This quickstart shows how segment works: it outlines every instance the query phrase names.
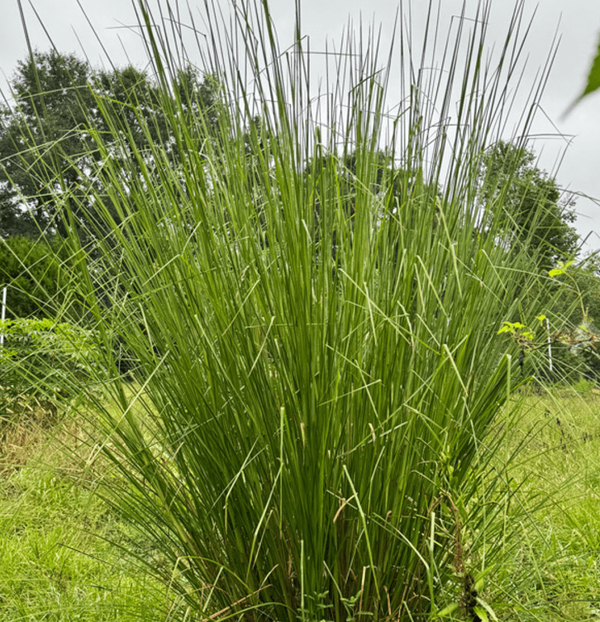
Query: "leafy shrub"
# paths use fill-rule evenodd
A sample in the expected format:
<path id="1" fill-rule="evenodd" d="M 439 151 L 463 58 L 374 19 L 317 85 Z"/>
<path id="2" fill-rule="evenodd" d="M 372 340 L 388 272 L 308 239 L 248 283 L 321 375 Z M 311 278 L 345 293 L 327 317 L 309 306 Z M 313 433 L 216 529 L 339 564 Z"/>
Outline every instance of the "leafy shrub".
<path id="1" fill-rule="evenodd" d="M 7 308 L 8 318 L 43 317 L 52 314 L 57 305 L 60 305 L 64 297 L 63 292 L 67 280 L 60 264 L 67 256 L 65 249 L 61 248 L 61 241 L 58 237 L 36 240 L 20 236 L 14 236 L 0 241 L 0 289 L 8 285 Z"/>
<path id="2" fill-rule="evenodd" d="M 59 402 L 76 394 L 79 388 L 71 383 L 77 381 L 83 384 L 85 378 L 89 376 L 92 351 L 92 337 L 89 332 L 69 323 L 58 323 L 50 319 L 30 319 L 6 320 L 0 324 L 0 331 L 4 336 L 4 345 L 0 350 L 0 417 L 7 418 L 23 411 L 29 401 L 34 400 L 44 409 L 54 412 Z"/>

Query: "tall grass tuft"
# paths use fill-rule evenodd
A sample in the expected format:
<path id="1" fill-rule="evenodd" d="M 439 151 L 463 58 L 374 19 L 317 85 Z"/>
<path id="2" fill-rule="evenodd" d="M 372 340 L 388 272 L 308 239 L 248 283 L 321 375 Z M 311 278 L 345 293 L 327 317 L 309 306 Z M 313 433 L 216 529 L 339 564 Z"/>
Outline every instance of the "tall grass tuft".
<path id="1" fill-rule="evenodd" d="M 99 400 L 96 382 L 88 396 L 100 417 L 99 444 L 119 472 L 108 496 L 163 552 L 169 562 L 152 566 L 195 617 L 289 620 L 421 619 L 438 611 L 440 590 L 455 582 L 465 611 L 473 620 L 480 603 L 474 581 L 492 565 L 499 535 L 486 529 L 495 511 L 489 481 L 498 417 L 521 378 L 516 340 L 497 334 L 504 321 L 532 321 L 540 312 L 534 265 L 526 245 L 508 248 L 498 228 L 503 192 L 483 202 L 481 163 L 487 148 L 503 137 L 524 142 L 547 75 L 547 66 L 531 89 L 521 117 L 512 112 L 520 84 L 524 32 L 523 5 L 518 3 L 503 45 L 492 54 L 484 44 L 491 4 L 481 2 L 474 20 L 458 15 L 444 39 L 433 2 L 421 45 L 401 7 L 392 49 L 382 54 L 379 32 L 348 28 L 338 49 L 314 55 L 298 21 L 293 47 L 281 50 L 266 2 L 234 2 L 226 15 L 208 1 L 203 25 L 197 27 L 198 51 L 185 50 L 177 6 L 164 4 L 158 15 L 142 0 L 137 8 L 156 80 L 165 128 L 156 129 L 137 106 L 126 105 L 137 116 L 114 114 L 119 103 L 96 96 L 112 139 L 90 126 L 99 155 L 80 175 L 88 190 L 85 204 L 77 204 L 82 191 L 63 200 L 74 254 L 73 286 L 97 337 L 102 366 L 90 360 L 90 372 L 108 393 Z M 173 86 L 194 53 L 222 93 L 210 110 L 198 108 L 191 92 Z M 123 357 L 128 357 L 133 391 L 118 370 Z M 520 119 L 507 137 L 508 121 Z"/>

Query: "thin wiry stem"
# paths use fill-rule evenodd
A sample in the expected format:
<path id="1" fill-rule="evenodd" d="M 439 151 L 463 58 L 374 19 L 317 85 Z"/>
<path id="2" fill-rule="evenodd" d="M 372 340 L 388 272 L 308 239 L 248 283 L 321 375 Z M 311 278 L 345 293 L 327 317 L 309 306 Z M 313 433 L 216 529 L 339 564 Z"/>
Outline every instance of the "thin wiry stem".
<path id="1" fill-rule="evenodd" d="M 525 247 L 507 250 L 499 241 L 501 202 L 482 200 L 480 171 L 485 150 L 502 136 L 513 103 L 511 89 L 521 64 L 523 5 L 518 3 L 501 52 L 486 57 L 485 38 L 490 5 L 483 1 L 468 28 L 464 10 L 441 41 L 439 9 L 431 2 L 422 46 L 417 44 L 401 6 L 395 48 L 382 54 L 380 31 L 348 28 L 337 53 L 326 48 L 324 81 L 315 86 L 312 52 L 298 21 L 293 47 L 281 50 L 266 1 L 234 3 L 229 16 L 208 0 L 197 52 L 184 49 L 179 4 L 161 4 L 157 15 L 144 0 L 136 6 L 157 83 L 160 111 L 167 130 L 161 133 L 133 106 L 142 142 L 102 96 L 95 99 L 106 121 L 107 135 L 88 127 L 99 152 L 85 198 L 92 199 L 94 218 L 69 227 L 73 248 L 87 257 L 73 265 L 73 283 L 97 339 L 100 362 L 88 370 L 106 389 L 108 403 L 88 395 L 111 438 L 102 447 L 120 474 L 108 496 L 162 550 L 172 565 L 151 568 L 179 593 L 198 616 L 286 619 L 346 619 L 361 614 L 406 620 L 436 611 L 438 592 L 455 574 L 475 573 L 493 562 L 494 532 L 483 542 L 479 529 L 490 525 L 489 489 L 482 504 L 475 494 L 488 475 L 497 438 L 487 434 L 514 388 L 516 345 L 496 334 L 503 320 L 538 313 L 533 259 Z M 190 112 L 189 101 L 174 87 L 179 72 L 195 55 L 219 84 L 221 99 L 212 110 Z M 131 396 L 117 370 L 116 345 L 129 353 L 140 390 Z M 515 136 L 527 135 L 549 67 L 541 72 Z M 393 107 L 387 96 L 394 76 L 399 76 L 400 103 Z M 65 220 L 74 213 L 80 194 L 65 200 Z M 78 239 L 83 228 L 94 247 L 82 249 Z M 459 541 L 461 567 L 453 567 Z"/>

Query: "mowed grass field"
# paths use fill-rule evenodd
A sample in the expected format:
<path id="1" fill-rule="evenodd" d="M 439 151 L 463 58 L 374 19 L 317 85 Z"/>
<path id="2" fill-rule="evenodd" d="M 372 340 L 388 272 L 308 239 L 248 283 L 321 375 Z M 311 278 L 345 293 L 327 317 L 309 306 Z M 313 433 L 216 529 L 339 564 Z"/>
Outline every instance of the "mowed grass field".
<path id="1" fill-rule="evenodd" d="M 98 466 L 95 450 L 77 440 L 83 433 L 74 421 L 50 422 L 35 416 L 25 424 L 4 427 L 0 449 L 0 620 L 89 621 L 171 620 L 183 618 L 185 614 L 158 583 L 149 577 L 122 548 L 140 558 L 161 563 L 160 552 L 151 550 L 97 494 L 98 479 L 110 472 Z M 498 464 L 507 465 L 507 485 L 515 491 L 505 516 L 507 537 L 502 569 L 488 577 L 485 595 L 499 620 L 573 621 L 600 620 L 600 393 L 593 389 L 582 395 L 567 389 L 542 396 L 525 396 L 518 419 L 511 423 Z M 454 619 L 461 619 L 460 611 L 454 611 Z"/>

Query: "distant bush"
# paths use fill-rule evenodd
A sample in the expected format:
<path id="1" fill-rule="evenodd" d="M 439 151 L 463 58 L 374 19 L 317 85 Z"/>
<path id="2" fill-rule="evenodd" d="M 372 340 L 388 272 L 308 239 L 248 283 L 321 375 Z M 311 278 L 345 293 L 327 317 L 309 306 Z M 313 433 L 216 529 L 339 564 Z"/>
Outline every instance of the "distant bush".
<path id="1" fill-rule="evenodd" d="M 20 236 L 14 236 L 0 241 L 0 287 L 9 286 L 7 301 L 7 316 L 12 318 L 27 317 L 46 317 L 50 314 L 49 305 L 60 305 L 66 279 L 60 263 L 64 255 L 59 237 L 36 240 Z"/>
<path id="2" fill-rule="evenodd" d="M 30 319 L 6 320 L 0 323 L 0 331 L 4 336 L 4 345 L 0 350 L 0 420 L 9 418 L 23 411 L 31 400 L 35 400 L 42 409 L 55 412 L 60 401 L 72 397 L 79 388 L 64 381 L 67 377 L 80 379 L 82 383 L 85 378 L 85 368 L 89 369 L 93 352 L 91 332 L 66 323 L 58 323 L 48 319 Z"/>
<path id="3" fill-rule="evenodd" d="M 582 376 L 581 376 L 577 382 L 573 383 L 572 387 L 577 393 L 584 394 L 589 394 L 592 390 L 596 388 L 596 383 L 593 381 Z"/>

